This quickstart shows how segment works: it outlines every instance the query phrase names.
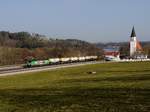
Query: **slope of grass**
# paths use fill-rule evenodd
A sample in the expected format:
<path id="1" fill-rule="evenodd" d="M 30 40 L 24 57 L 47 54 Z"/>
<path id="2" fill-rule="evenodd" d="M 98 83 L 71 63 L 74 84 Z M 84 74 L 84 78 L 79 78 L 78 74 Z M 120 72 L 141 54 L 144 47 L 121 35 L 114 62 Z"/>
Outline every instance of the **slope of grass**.
<path id="1" fill-rule="evenodd" d="M 57 70 L 26 74 L 20 75 L 10 76 L 4 77 L 0 77 L 0 112 L 149 112 L 150 110 L 150 62 L 136 62 L 132 63 L 114 63 L 100 64 L 81 66 L 80 67 L 66 68 Z M 96 74 L 88 74 L 87 71 L 96 71 Z"/>

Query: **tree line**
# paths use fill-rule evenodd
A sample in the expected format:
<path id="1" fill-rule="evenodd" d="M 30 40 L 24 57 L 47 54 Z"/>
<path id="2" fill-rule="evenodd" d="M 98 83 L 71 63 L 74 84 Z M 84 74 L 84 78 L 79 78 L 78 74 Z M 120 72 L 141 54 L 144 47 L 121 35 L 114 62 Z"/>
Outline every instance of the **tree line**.
<path id="1" fill-rule="evenodd" d="M 96 55 L 103 56 L 103 50 L 100 48 L 96 47 L 96 45 L 91 43 L 79 40 L 73 39 L 67 39 L 65 40 L 61 39 L 57 39 L 47 38 L 46 36 L 38 34 L 31 34 L 27 32 L 18 32 L 14 33 L 3 31 L 1 31 L 0 34 L 0 65 L 4 65 L 17 64 L 25 63 L 26 60 L 33 58 L 40 60 L 45 59 L 57 57 L 68 57 L 79 56 Z"/>

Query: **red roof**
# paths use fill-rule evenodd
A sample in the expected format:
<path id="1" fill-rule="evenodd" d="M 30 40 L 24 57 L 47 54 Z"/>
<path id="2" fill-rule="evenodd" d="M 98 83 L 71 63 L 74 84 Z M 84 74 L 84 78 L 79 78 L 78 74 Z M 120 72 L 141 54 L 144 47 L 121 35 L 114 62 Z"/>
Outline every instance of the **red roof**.
<path id="1" fill-rule="evenodd" d="M 120 55 L 120 52 L 108 51 L 104 53 L 106 54 L 105 55 L 113 56 L 117 56 Z"/>
<path id="2" fill-rule="evenodd" d="M 142 50 L 142 47 L 139 41 L 137 39 L 136 47 L 138 50 Z"/>

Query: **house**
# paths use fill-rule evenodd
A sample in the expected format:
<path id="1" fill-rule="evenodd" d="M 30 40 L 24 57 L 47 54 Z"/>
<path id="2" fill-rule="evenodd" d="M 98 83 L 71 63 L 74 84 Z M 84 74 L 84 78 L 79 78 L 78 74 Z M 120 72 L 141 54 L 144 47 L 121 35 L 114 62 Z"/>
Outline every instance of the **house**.
<path id="1" fill-rule="evenodd" d="M 106 61 L 119 61 L 120 59 L 120 53 L 118 49 L 119 48 L 117 48 L 113 46 L 111 47 L 110 47 L 106 49 L 104 49 L 104 53 L 105 57 L 104 55 Z"/>

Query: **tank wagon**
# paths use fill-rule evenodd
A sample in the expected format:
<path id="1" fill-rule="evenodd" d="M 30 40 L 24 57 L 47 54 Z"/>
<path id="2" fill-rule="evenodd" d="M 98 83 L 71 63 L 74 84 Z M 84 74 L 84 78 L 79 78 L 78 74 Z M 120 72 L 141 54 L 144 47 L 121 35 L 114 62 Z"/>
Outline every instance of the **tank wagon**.
<path id="1" fill-rule="evenodd" d="M 72 57 L 58 58 L 52 58 L 45 60 L 37 60 L 33 59 L 29 61 L 26 62 L 24 66 L 24 67 L 28 67 L 28 68 L 32 67 L 43 66 L 50 65 L 63 64 L 68 63 L 81 62 L 90 61 L 94 61 L 98 60 L 98 56 L 84 56 L 82 57 Z"/>

